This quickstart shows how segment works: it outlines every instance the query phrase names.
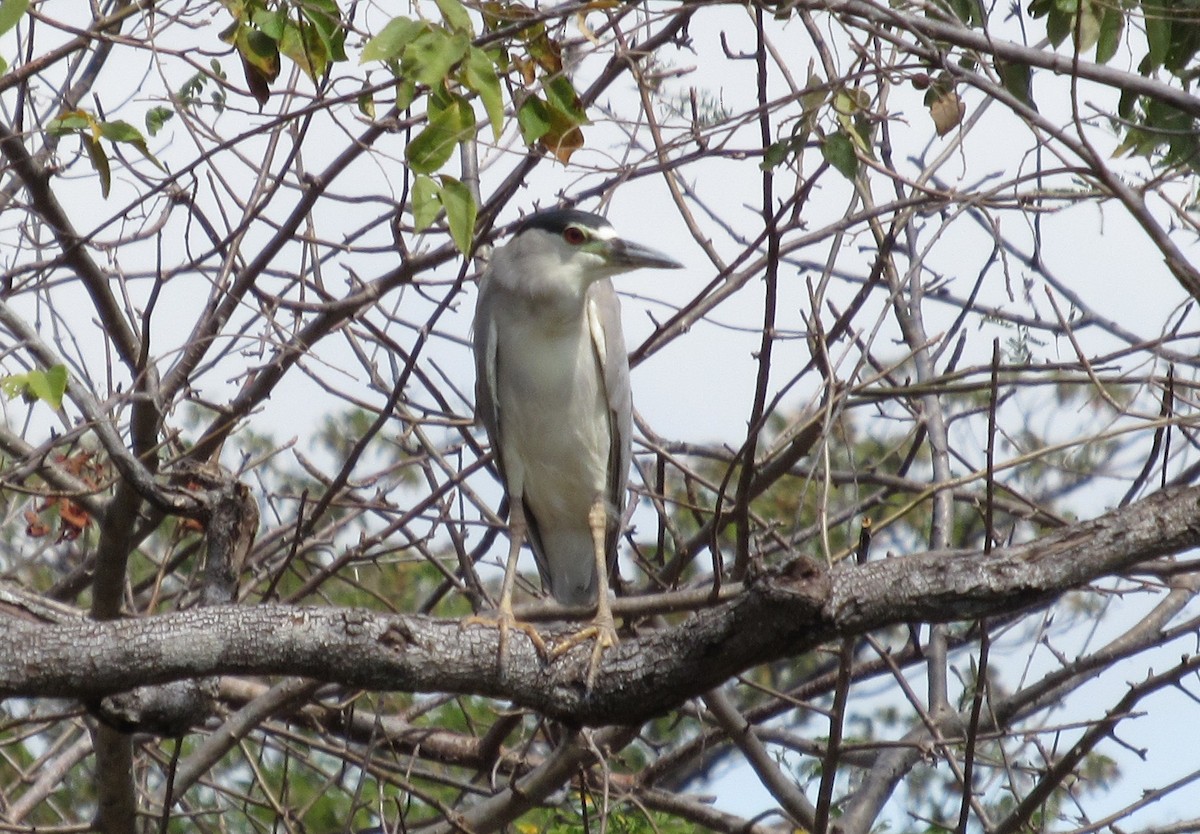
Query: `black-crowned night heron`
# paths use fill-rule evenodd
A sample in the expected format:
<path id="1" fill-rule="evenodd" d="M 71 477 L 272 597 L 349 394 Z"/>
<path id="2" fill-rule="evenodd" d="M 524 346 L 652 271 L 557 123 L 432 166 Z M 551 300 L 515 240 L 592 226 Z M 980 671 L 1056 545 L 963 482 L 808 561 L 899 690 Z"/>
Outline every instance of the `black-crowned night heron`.
<path id="1" fill-rule="evenodd" d="M 607 220 L 595 214 L 572 210 L 547 210 L 526 217 L 507 244 L 495 251 L 480 284 L 473 330 L 477 377 L 476 414 L 486 429 L 509 501 L 510 548 L 496 621 L 475 619 L 501 628 L 501 654 L 509 627 L 524 630 L 543 654 L 546 650 L 535 630 L 513 618 L 512 599 L 518 553 L 524 540 L 531 545 L 543 584 L 560 604 L 597 606 L 591 625 L 554 650 L 554 655 L 589 638 L 595 641 L 588 677 L 589 686 L 602 650 L 617 643 L 608 597 L 608 575 L 614 561 L 631 457 L 632 408 L 628 358 L 620 321 L 620 306 L 609 277 L 641 267 L 678 268 L 682 265 L 657 251 L 621 239 Z"/>

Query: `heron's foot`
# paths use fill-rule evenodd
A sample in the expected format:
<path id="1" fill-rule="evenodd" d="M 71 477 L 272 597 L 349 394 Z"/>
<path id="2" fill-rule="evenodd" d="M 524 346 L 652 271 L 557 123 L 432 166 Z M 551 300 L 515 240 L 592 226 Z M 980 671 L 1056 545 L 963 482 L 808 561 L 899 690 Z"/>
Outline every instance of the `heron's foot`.
<path id="1" fill-rule="evenodd" d="M 613 618 L 610 614 L 597 616 L 590 625 L 570 636 L 553 648 L 550 653 L 550 659 L 555 660 L 577 646 L 590 640 L 594 642 L 585 681 L 587 691 L 591 689 L 604 651 L 617 645 L 619 641 Z"/>
<path id="2" fill-rule="evenodd" d="M 536 629 L 533 624 L 516 619 L 511 610 L 506 610 L 502 607 L 494 616 L 473 615 L 465 618 L 461 621 L 460 627 L 477 626 L 499 629 L 499 661 L 502 665 L 506 653 L 509 631 L 514 630 L 523 632 L 529 639 L 540 658 L 544 661 L 550 657 L 550 652 L 544 640 Z"/>

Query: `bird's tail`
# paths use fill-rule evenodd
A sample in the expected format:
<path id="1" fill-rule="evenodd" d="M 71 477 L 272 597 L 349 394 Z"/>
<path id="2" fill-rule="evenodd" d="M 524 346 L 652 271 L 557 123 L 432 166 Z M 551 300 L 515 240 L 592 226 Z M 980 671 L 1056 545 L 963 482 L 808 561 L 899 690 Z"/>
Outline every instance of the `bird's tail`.
<path id="1" fill-rule="evenodd" d="M 557 602 L 564 605 L 577 606 L 595 604 L 597 589 L 594 553 L 590 529 L 558 531 L 540 536 L 542 553 L 539 559 L 542 577 Z"/>

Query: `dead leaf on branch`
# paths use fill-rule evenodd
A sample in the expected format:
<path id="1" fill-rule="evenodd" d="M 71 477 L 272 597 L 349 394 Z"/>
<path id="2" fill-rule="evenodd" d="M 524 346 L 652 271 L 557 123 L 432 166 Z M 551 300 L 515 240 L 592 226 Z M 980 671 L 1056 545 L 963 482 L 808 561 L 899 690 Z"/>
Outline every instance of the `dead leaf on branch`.
<path id="1" fill-rule="evenodd" d="M 51 495 L 43 499 L 39 506 L 25 509 L 26 535 L 33 539 L 48 536 L 57 524 L 58 530 L 57 543 L 76 540 L 92 524 L 92 516 L 81 504 L 64 495 Z M 99 491 L 106 480 L 105 466 L 97 460 L 94 451 L 80 451 L 71 455 L 61 454 L 55 457 L 55 464 L 91 489 Z"/>
<path id="2" fill-rule="evenodd" d="M 944 136 L 960 124 L 965 114 L 965 104 L 954 90 L 949 90 L 933 98 L 928 105 L 938 136 Z"/>

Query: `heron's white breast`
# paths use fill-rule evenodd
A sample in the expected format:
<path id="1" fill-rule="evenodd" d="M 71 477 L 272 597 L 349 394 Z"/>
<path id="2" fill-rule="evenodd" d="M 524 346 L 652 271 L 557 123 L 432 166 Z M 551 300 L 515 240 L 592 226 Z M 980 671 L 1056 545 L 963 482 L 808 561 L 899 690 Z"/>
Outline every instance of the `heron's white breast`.
<path id="1" fill-rule="evenodd" d="M 587 515 L 593 501 L 606 491 L 610 443 L 607 403 L 585 316 L 572 323 L 549 326 L 527 318 L 506 328 L 497 350 L 500 430 L 506 467 L 520 466 L 523 494 L 541 527 L 587 528 Z"/>

